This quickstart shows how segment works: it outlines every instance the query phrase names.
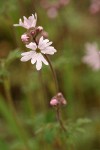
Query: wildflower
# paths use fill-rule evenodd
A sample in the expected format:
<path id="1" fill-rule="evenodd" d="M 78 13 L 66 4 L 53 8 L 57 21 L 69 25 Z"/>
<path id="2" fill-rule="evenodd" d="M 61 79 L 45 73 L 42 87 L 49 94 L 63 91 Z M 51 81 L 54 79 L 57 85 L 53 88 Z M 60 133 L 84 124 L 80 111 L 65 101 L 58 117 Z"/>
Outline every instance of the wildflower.
<path id="1" fill-rule="evenodd" d="M 92 70 L 99 70 L 100 68 L 100 51 L 99 51 L 96 43 L 91 44 L 87 43 L 86 46 L 86 54 L 83 58 L 83 62 L 87 64 L 91 67 L 94 69 Z"/>
<path id="2" fill-rule="evenodd" d="M 21 19 L 19 19 L 19 24 L 14 24 L 14 26 L 21 26 L 27 29 L 33 28 L 34 27 L 35 28 L 37 20 L 37 15 L 36 12 L 34 16 L 32 13 L 32 16 L 29 16 L 28 19 L 24 16 L 23 19 L 24 19 L 23 23 Z"/>
<path id="3" fill-rule="evenodd" d="M 48 41 L 50 40 L 46 39 L 43 39 L 43 35 L 39 40 L 39 43 L 37 44 L 33 42 L 32 42 L 25 46 L 30 49 L 31 49 L 31 51 L 22 53 L 21 55 L 22 55 L 21 61 L 25 62 L 31 59 L 31 63 L 34 64 L 36 63 L 36 69 L 39 70 L 42 68 L 42 62 L 46 65 L 48 65 L 48 63 L 44 57 L 43 55 L 48 54 L 53 55 L 56 51 L 56 50 L 53 46 L 49 46 L 53 43 Z"/>

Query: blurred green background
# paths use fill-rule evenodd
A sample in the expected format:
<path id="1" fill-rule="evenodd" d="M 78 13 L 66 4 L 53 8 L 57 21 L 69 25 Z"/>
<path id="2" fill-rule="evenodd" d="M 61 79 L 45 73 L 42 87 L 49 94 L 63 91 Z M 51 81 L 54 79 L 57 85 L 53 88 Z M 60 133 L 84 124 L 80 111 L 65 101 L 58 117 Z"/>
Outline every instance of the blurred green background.
<path id="1" fill-rule="evenodd" d="M 9 0 L 0 0 L 0 150 L 65 150 L 85 150 L 100 150 L 100 70 L 94 71 L 89 67 L 81 62 L 84 55 L 85 46 L 84 46 L 87 42 L 91 43 L 96 42 L 100 48 L 100 11 L 89 11 L 93 1 L 87 0 L 82 1 L 76 0 L 70 0 L 65 3 L 59 0 Z M 68 104 L 62 108 L 62 114 L 64 122 L 67 128 L 67 132 L 65 133 L 61 130 L 57 121 L 55 111 L 49 104 L 50 100 L 55 94 L 55 87 L 51 72 L 48 66 L 43 65 L 42 71 L 39 74 L 33 65 L 29 62 L 23 63 L 20 60 L 20 55 L 22 51 L 26 51 L 26 49 L 20 38 L 21 36 L 26 30 L 20 27 L 16 28 L 12 25 L 19 22 L 19 18 L 27 17 L 36 12 L 38 17 L 37 25 L 42 26 L 48 34 L 48 38 L 53 42 L 53 46 L 57 49 L 57 53 L 53 56 L 50 57 L 51 60 L 56 72 L 60 89 L 64 96 L 67 100 Z M 14 114 L 14 107 L 16 110 L 17 114 Z M 13 101 L 13 107 L 12 104 L 12 99 Z"/>

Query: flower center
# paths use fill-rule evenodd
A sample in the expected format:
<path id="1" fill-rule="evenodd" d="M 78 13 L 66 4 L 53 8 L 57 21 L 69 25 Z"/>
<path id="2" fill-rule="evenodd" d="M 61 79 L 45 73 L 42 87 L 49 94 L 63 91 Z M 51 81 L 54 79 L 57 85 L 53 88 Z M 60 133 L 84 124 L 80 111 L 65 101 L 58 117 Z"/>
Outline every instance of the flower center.
<path id="1" fill-rule="evenodd" d="M 40 49 L 37 48 L 36 51 L 38 53 L 42 52 L 40 50 Z"/>

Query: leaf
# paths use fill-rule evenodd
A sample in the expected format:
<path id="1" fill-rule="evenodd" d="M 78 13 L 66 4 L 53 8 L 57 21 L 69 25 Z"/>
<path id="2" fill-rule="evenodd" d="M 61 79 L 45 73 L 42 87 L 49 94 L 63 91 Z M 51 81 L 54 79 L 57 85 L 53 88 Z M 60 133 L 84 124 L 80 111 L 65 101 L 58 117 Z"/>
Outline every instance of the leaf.
<path id="1" fill-rule="evenodd" d="M 92 122 L 91 121 L 89 118 L 82 118 L 84 119 L 81 118 L 77 120 L 76 124 L 79 126 L 84 125 Z"/>

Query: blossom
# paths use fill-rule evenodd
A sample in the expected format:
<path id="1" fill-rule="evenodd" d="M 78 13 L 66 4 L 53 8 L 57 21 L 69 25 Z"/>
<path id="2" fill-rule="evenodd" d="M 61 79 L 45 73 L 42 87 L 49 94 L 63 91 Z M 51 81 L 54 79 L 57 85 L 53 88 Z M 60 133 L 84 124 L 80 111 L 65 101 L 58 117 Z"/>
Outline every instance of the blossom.
<path id="1" fill-rule="evenodd" d="M 91 43 L 87 43 L 86 46 L 86 55 L 84 56 L 82 61 L 87 64 L 91 67 L 94 69 L 92 70 L 99 70 L 100 68 L 100 51 L 99 51 L 96 43 L 90 44 Z"/>
<path id="2" fill-rule="evenodd" d="M 50 41 L 47 39 L 43 39 L 43 35 L 39 40 L 39 42 L 37 46 L 36 43 L 32 42 L 25 46 L 30 49 L 31 49 L 31 51 L 22 53 L 21 55 L 22 55 L 21 61 L 25 62 L 29 60 L 31 60 L 31 63 L 34 64 L 36 63 L 36 69 L 39 70 L 42 68 L 42 62 L 46 65 L 48 65 L 48 63 L 46 59 L 45 59 L 43 55 L 46 54 L 48 54 L 53 55 L 56 51 L 56 50 L 52 45 L 51 47 L 52 42 L 48 42 Z"/>
<path id="3" fill-rule="evenodd" d="M 29 29 L 36 26 L 37 19 L 37 15 L 36 12 L 34 16 L 32 13 L 32 16 L 29 16 L 28 19 L 24 16 L 23 17 L 24 20 L 23 23 L 21 19 L 19 19 L 19 24 L 14 24 L 14 26 L 21 26 L 27 29 Z"/>

